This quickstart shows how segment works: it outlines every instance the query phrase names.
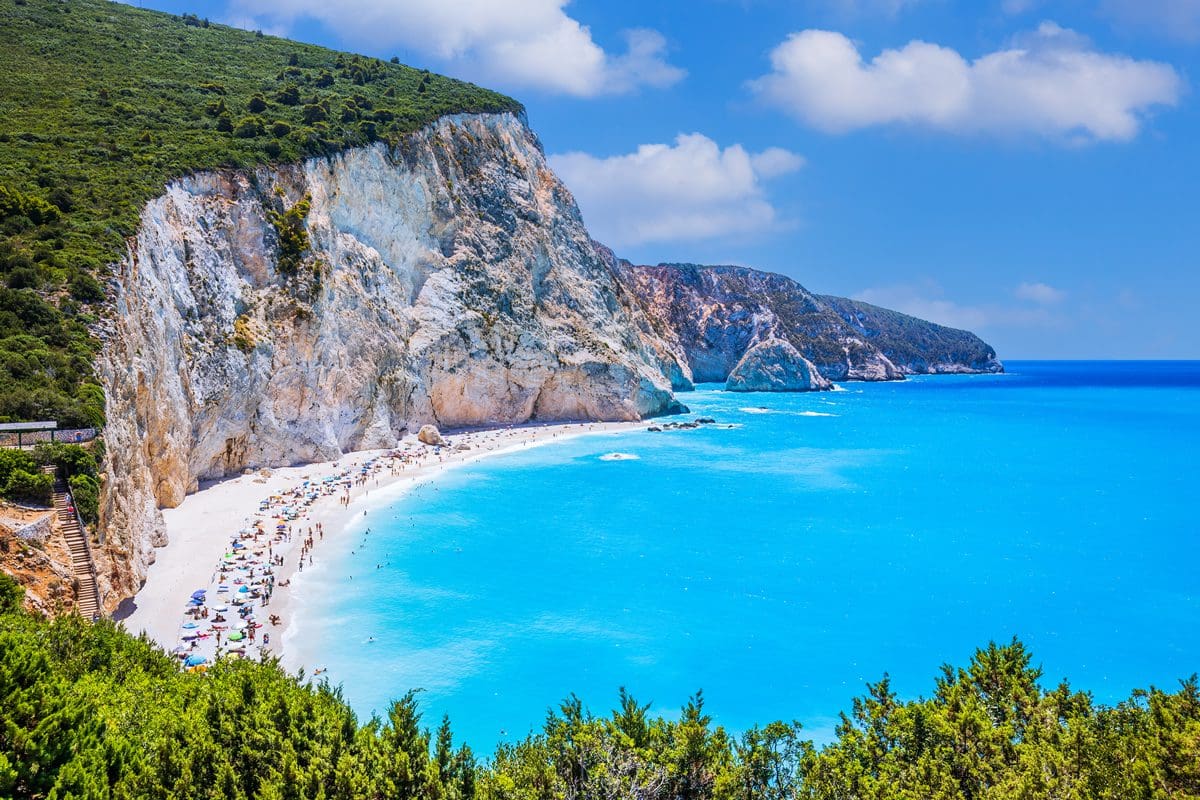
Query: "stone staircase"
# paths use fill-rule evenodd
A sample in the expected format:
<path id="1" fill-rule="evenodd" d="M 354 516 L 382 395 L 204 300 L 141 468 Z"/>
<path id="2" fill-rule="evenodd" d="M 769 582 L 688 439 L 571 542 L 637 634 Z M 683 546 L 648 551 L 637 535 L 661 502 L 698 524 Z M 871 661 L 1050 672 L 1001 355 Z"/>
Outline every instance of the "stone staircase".
<path id="1" fill-rule="evenodd" d="M 101 615 L 101 609 L 94 565 L 86 532 L 82 527 L 80 518 L 73 508 L 73 501 L 65 482 L 56 479 L 53 495 L 54 510 L 70 552 L 75 579 L 77 603 L 76 612 L 86 619 L 96 619 Z M 47 466 L 44 471 L 53 474 L 56 469 L 52 466 Z"/>

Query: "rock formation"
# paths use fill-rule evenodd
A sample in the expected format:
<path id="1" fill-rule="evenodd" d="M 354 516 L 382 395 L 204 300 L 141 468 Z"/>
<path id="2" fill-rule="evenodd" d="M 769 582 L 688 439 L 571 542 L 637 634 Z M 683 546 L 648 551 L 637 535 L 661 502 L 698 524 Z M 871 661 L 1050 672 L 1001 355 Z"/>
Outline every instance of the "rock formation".
<path id="1" fill-rule="evenodd" d="M 672 394 L 701 381 L 729 381 L 730 388 L 825 389 L 828 379 L 899 379 L 906 372 L 1000 369 L 992 350 L 973 336 L 858 303 L 813 295 L 788 278 L 741 268 L 674 265 L 636 268 L 590 240 L 572 196 L 549 169 L 536 137 L 511 113 L 444 117 L 393 148 L 378 144 L 288 166 L 196 174 L 173 183 L 145 208 L 125 259 L 114 267 L 114 305 L 97 369 L 107 395 L 106 457 L 101 502 L 102 547 L 97 550 L 100 589 L 107 610 L 136 591 L 165 536 L 159 509 L 177 504 L 201 482 L 267 467 L 335 458 L 346 451 L 393 446 L 401 435 L 427 424 L 451 427 L 544 420 L 632 420 L 683 410 Z"/>
<path id="2" fill-rule="evenodd" d="M 537 139 L 518 118 L 503 114 L 445 117 L 391 150 L 380 144 L 290 166 L 245 172 L 203 173 L 175 182 L 144 209 L 126 259 L 115 267 L 115 311 L 98 367 L 109 400 L 101 518 L 107 539 L 101 555 L 101 590 L 109 607 L 136 590 L 163 536 L 159 507 L 175 506 L 202 481 L 257 468 L 333 458 L 349 450 L 391 446 L 403 432 L 431 422 L 447 427 L 540 420 L 633 420 L 679 409 L 666 376 L 681 370 L 642 337 L 651 325 L 594 249 L 571 195 L 548 168 Z M 279 227 L 298 221 L 308 240 L 300 253 L 282 248 Z"/>
<path id="3" fill-rule="evenodd" d="M 663 363 L 680 365 L 680 374 L 670 376 L 677 390 L 695 382 L 725 382 L 748 353 L 764 342 L 782 340 L 812 365 L 827 380 L 898 380 L 909 374 L 940 372 L 997 372 L 1003 369 L 993 349 L 972 333 L 948 328 L 856 301 L 813 294 L 790 278 L 743 267 L 676 264 L 636 267 L 597 244 L 598 251 L 640 303 L 657 339 L 656 352 Z M 791 355 L 777 347 L 773 352 Z"/>
<path id="4" fill-rule="evenodd" d="M 827 390 L 833 387 L 832 382 L 820 375 L 816 367 L 788 342 L 781 339 L 766 339 L 749 348 L 728 376 L 725 388 L 730 391 L 804 391 Z"/>
<path id="5" fill-rule="evenodd" d="M 439 446 L 446 444 L 437 427 L 431 424 L 427 424 L 420 427 L 417 436 L 418 440 L 426 445 Z"/>

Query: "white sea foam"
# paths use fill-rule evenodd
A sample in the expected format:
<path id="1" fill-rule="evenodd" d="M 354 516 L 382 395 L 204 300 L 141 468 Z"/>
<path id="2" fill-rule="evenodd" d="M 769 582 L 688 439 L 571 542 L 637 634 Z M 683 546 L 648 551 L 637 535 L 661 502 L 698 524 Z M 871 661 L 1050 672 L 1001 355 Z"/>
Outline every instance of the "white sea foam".
<path id="1" fill-rule="evenodd" d="M 616 461 L 639 460 L 640 457 L 634 454 L 618 452 L 611 452 L 603 455 L 599 457 L 599 460 L 606 461 Z"/>
<path id="2" fill-rule="evenodd" d="M 800 411 L 797 415 L 807 417 L 836 417 L 840 415 L 826 412 L 807 411 Z"/>
<path id="3" fill-rule="evenodd" d="M 766 414 L 773 413 L 772 409 L 755 407 L 743 407 L 738 409 L 741 412 L 752 414 Z"/>

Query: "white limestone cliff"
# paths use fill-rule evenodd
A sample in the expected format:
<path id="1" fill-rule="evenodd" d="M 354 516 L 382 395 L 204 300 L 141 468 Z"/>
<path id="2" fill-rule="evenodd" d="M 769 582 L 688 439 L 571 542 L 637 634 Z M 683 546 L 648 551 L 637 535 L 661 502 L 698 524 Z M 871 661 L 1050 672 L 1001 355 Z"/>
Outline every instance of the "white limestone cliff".
<path id="1" fill-rule="evenodd" d="M 201 482 L 255 468 L 332 458 L 351 450 L 388 446 L 426 422 L 449 428 L 490 423 L 577 419 L 631 420 L 676 410 L 668 377 L 681 368 L 640 333 L 650 327 L 594 249 L 570 194 L 549 169 L 536 137 L 513 115 L 443 117 L 394 151 L 375 145 L 296 165 L 245 172 L 202 173 L 173 183 L 143 210 L 139 229 L 115 274 L 115 310 L 98 368 L 108 399 L 102 513 L 101 591 L 109 608 L 136 591 L 164 536 L 159 508 L 175 506 Z M 310 245 L 295 265 L 281 264 L 279 238 L 271 216 L 294 208 L 307 197 L 312 205 L 303 222 Z"/>

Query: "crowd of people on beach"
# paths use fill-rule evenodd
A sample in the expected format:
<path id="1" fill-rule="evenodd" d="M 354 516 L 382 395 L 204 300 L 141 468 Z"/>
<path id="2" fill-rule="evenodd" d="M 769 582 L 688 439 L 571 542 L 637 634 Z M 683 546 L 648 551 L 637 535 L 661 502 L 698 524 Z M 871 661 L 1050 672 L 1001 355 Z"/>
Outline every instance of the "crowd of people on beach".
<path id="1" fill-rule="evenodd" d="M 243 528 L 230 537 L 229 545 L 214 572 L 209 586 L 195 590 L 188 601 L 174 654 L 189 668 L 201 669 L 222 656 L 257 658 L 271 644 L 271 630 L 283 624 L 281 616 L 267 611 L 276 588 L 289 586 L 290 580 L 278 580 L 297 541 L 299 546 L 295 567 L 298 572 L 313 565 L 313 548 L 326 536 L 323 522 L 310 520 L 311 509 L 318 500 L 336 495 L 343 505 L 349 505 L 352 489 L 363 487 L 385 471 L 397 476 L 408 466 L 421 462 L 421 452 L 397 450 L 371 459 L 318 481 L 304 480 L 300 485 L 265 498 Z"/>
<path id="2" fill-rule="evenodd" d="M 196 589 L 188 599 L 177 642 L 172 651 L 187 668 L 203 669 L 221 656 L 257 658 L 272 645 L 272 631 L 285 624 L 280 615 L 267 611 L 276 588 L 288 588 L 291 578 L 279 579 L 287 570 L 292 552 L 297 553 L 293 568 L 298 572 L 314 565 L 314 549 L 326 536 L 323 522 L 311 520 L 314 503 L 336 496 L 341 507 L 349 507 L 355 489 L 367 493 L 367 487 L 386 474 L 396 478 L 417 467 L 444 462 L 472 445 L 482 450 L 494 450 L 502 444 L 500 430 L 491 430 L 465 435 L 458 447 L 447 444 L 392 450 L 318 480 L 303 479 L 301 484 L 262 499 L 257 510 L 231 538 L 207 586 Z M 536 441 L 536 432 L 519 443 L 524 447 Z M 594 428 L 585 422 L 579 429 Z"/>

